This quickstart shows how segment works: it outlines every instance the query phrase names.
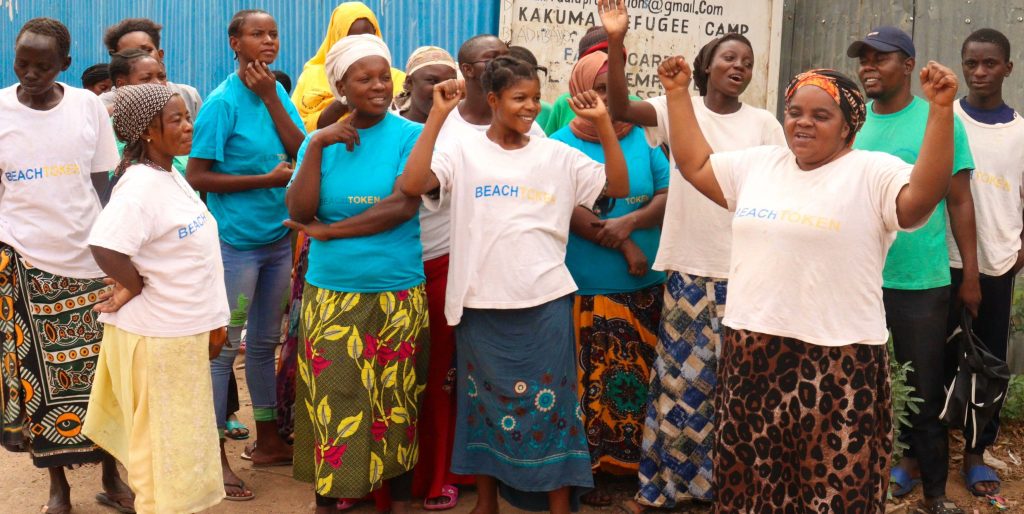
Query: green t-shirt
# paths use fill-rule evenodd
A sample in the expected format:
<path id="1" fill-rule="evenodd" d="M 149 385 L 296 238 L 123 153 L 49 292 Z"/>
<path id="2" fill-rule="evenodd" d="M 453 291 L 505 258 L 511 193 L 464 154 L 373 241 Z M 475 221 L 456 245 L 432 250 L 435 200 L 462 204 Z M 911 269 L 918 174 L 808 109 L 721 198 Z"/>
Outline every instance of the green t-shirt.
<path id="1" fill-rule="evenodd" d="M 542 112 L 536 121 L 544 131 L 546 135 L 550 136 L 570 123 L 576 116 L 569 105 L 568 100 L 571 95 L 567 92 L 559 96 L 551 106 L 547 113 L 545 113 L 542 105 Z M 629 95 L 630 100 L 640 101 L 640 97 Z"/>
<path id="2" fill-rule="evenodd" d="M 900 232 L 889 251 L 883 273 L 883 287 L 902 290 L 922 290 L 950 285 L 948 250 L 946 244 L 946 227 L 945 200 L 942 200 L 925 225 L 913 232 Z M 873 113 L 873 101 L 867 105 L 867 118 L 853 145 L 855 149 L 881 151 L 898 157 L 910 164 L 916 164 L 922 142 L 929 112 L 929 104 L 924 100 L 915 96 L 909 105 L 897 113 L 882 115 Z M 954 153 L 952 173 L 975 168 L 965 129 L 960 120 L 954 116 Z"/>

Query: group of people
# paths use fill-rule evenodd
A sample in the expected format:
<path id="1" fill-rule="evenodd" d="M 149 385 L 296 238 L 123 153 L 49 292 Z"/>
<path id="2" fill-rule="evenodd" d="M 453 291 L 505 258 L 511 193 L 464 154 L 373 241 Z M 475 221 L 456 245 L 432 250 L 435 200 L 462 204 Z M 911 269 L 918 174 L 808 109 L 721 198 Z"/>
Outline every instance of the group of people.
<path id="1" fill-rule="evenodd" d="M 630 22 L 624 0 L 598 0 L 601 24 L 583 35 L 567 93 L 551 104 L 541 101 L 537 61 L 529 51 L 484 34 L 465 41 L 455 58 L 439 47 L 421 47 L 397 70 L 374 13 L 359 1 L 335 8 L 324 41 L 295 84 L 272 69 L 281 37 L 273 15 L 261 10 L 238 11 L 226 30 L 237 68 L 205 99 L 189 85 L 169 82 L 158 23 L 127 19 L 106 31 L 111 63 L 85 71 L 82 90 L 56 80 L 70 64 L 70 34 L 58 20 L 33 18 L 18 32 L 12 64 L 20 82 L 0 91 L 0 301 L 3 445 L 50 471 L 50 514 L 72 510 L 64 467 L 102 461 L 102 503 L 122 512 L 198 512 L 225 500 L 245 501 L 256 495 L 230 468 L 223 441 L 250 437 L 239 419 L 234 367 L 242 348 L 256 436 L 241 455 L 255 467 L 292 465 L 294 478 L 314 486 L 316 513 L 341 512 L 372 496 L 381 510 L 406 513 L 415 497 L 430 511 L 455 507 L 461 485 L 476 484 L 476 514 L 496 514 L 500 496 L 518 508 L 568 513 L 581 504 L 612 505 L 603 476 L 637 475 L 636 496 L 616 507 L 626 514 L 693 501 L 713 502 L 717 512 L 884 512 L 887 493 L 902 497 L 923 482 L 923 512 L 962 513 L 946 496 L 949 454 L 946 426 L 938 419 L 951 370 L 945 341 L 966 308 L 986 346 L 1005 358 L 1014 275 L 1024 266 L 1024 120 L 1002 100 L 1003 81 L 1013 69 L 1008 38 L 991 28 L 969 34 L 961 49 L 965 97 L 956 74 L 934 61 L 919 67 L 912 38 L 893 26 L 875 29 L 848 47 L 861 84 L 833 70 L 813 69 L 795 77 L 785 92 L 784 120 L 741 101 L 755 68 L 753 44 L 739 33 L 713 39 L 691 60 L 671 56 L 657 70 L 666 94 L 645 101 L 628 95 L 624 42 Z M 908 380 L 922 401 L 900 436 L 910 449 L 895 466 L 887 339 L 899 360 L 914 366 Z M 1000 480 L 981 455 L 997 439 L 998 416 L 979 434 L 969 434 L 962 470 L 972 494 L 997 494 Z M 916 74 L 924 97 L 910 93 Z"/>

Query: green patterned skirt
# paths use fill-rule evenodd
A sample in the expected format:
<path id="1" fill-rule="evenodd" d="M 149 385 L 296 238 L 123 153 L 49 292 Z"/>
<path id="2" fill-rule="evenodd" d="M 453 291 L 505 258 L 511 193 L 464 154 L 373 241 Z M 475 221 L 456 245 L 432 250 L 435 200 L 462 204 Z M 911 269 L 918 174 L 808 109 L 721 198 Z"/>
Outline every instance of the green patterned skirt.
<path id="1" fill-rule="evenodd" d="M 33 267 L 8 245 L 0 243 L 0 427 L 0 444 L 10 451 L 29 451 L 37 467 L 56 467 L 99 461 L 103 452 L 81 432 L 96 367 L 103 331 L 92 309 L 106 287 L 102 279 L 77 279 L 55 275 Z"/>
<path id="2" fill-rule="evenodd" d="M 303 296 L 299 338 L 304 349 L 298 353 L 298 379 L 296 384 L 294 475 L 296 479 L 314 484 L 318 495 L 336 498 L 360 498 L 381 487 L 384 481 L 412 470 L 418 459 L 418 426 L 420 399 L 426 386 L 429 340 L 427 303 L 423 284 L 404 291 L 376 293 L 349 293 L 326 290 L 307 284 Z"/>

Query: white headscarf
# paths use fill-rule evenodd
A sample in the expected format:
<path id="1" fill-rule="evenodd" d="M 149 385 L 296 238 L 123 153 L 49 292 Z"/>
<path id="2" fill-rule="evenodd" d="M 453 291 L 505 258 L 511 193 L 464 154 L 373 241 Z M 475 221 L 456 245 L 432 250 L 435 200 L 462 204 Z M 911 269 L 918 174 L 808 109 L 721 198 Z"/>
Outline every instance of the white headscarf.
<path id="1" fill-rule="evenodd" d="M 337 89 L 336 83 L 343 77 L 351 65 L 364 57 L 375 56 L 383 57 L 390 67 L 392 61 L 391 54 L 387 46 L 380 37 L 370 34 L 362 34 L 344 37 L 332 46 L 325 59 L 325 72 L 327 76 L 329 86 L 336 100 L 341 101 L 342 96 Z"/>

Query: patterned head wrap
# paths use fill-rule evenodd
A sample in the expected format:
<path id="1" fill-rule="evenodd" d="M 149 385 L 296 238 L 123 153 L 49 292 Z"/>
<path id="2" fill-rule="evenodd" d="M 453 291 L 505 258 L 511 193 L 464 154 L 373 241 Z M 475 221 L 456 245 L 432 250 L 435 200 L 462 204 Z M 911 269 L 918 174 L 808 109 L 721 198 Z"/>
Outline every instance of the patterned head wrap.
<path id="1" fill-rule="evenodd" d="M 138 142 L 143 133 L 157 115 L 159 115 L 174 94 L 167 86 L 155 84 L 142 84 L 144 85 L 123 86 L 116 89 L 113 116 L 113 125 L 116 136 L 128 146 Z M 126 151 L 125 157 L 118 166 L 114 173 L 119 176 L 129 164 L 130 157 Z"/>
<path id="2" fill-rule="evenodd" d="M 337 88 L 336 83 L 343 78 L 348 69 L 357 61 L 365 57 L 374 56 L 384 57 L 390 68 L 392 61 L 391 54 L 387 46 L 381 38 L 375 35 L 363 34 L 359 35 L 346 36 L 333 45 L 327 55 L 325 63 L 325 70 L 329 87 L 335 98 L 340 101 L 341 97 Z"/>
<path id="3" fill-rule="evenodd" d="M 413 74 L 423 68 L 434 65 L 443 65 L 451 68 L 459 75 L 458 65 L 449 53 L 444 49 L 434 46 L 423 46 L 416 49 L 410 56 L 407 61 L 405 72 L 406 76 L 402 91 L 394 100 L 394 106 L 399 112 L 403 112 L 409 109 L 411 105 L 411 79 Z"/>
<path id="4" fill-rule="evenodd" d="M 814 86 L 820 88 L 830 95 L 840 108 L 846 122 L 851 130 L 846 142 L 851 145 L 856 134 L 864 124 L 866 116 L 866 106 L 857 84 L 843 74 L 831 69 L 815 69 L 797 75 L 791 82 L 786 90 L 785 97 L 787 104 L 798 89 L 808 86 Z"/>

